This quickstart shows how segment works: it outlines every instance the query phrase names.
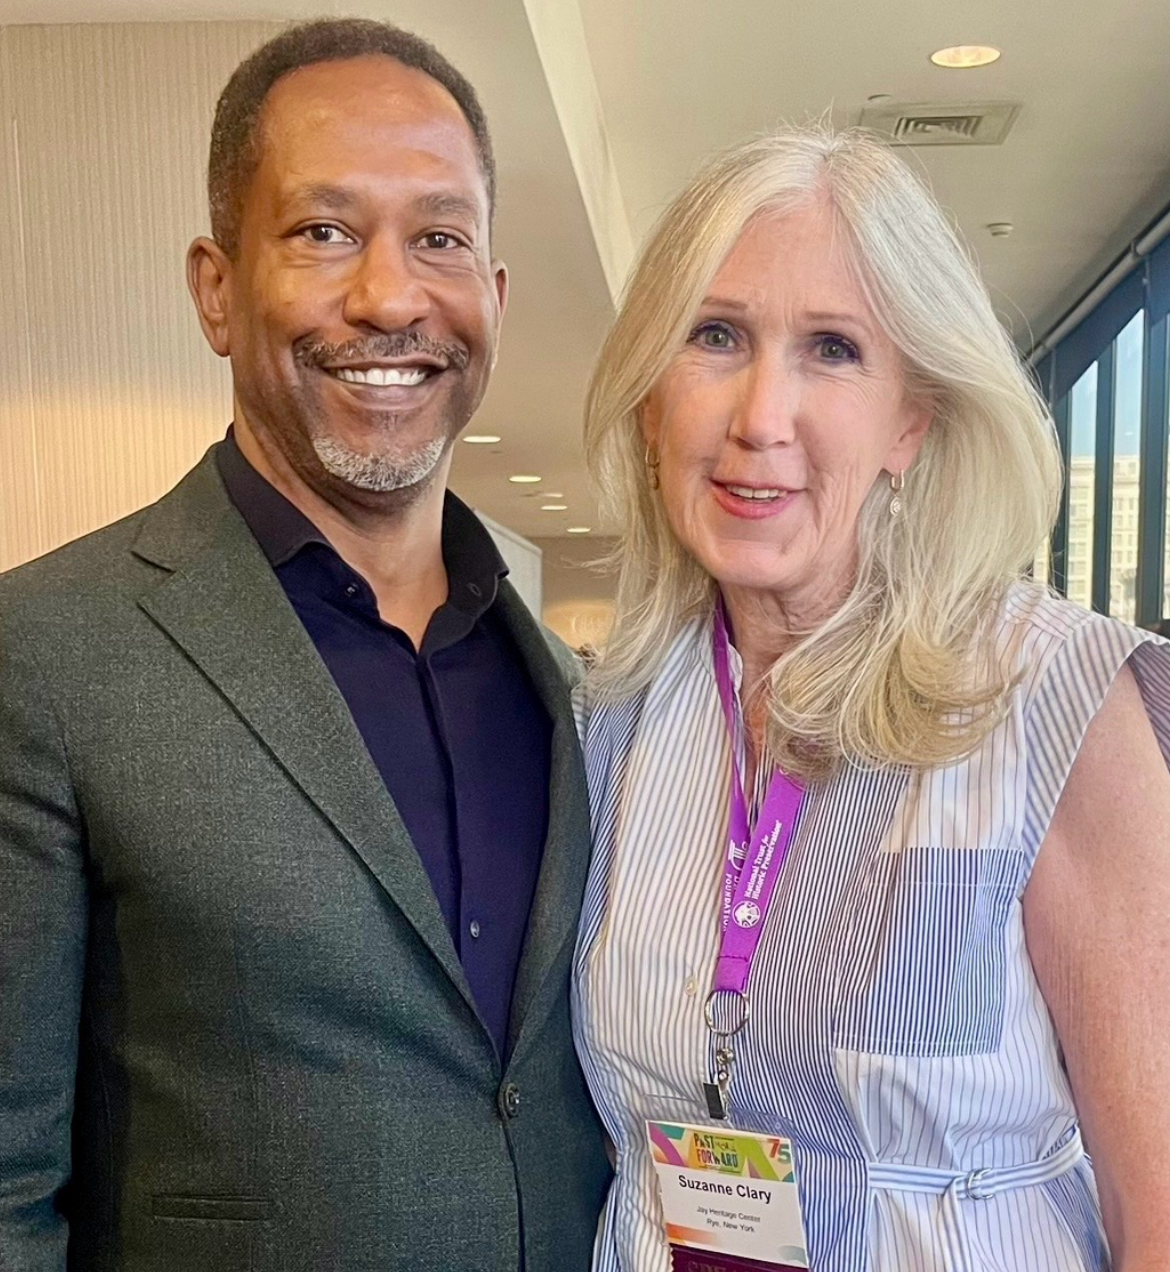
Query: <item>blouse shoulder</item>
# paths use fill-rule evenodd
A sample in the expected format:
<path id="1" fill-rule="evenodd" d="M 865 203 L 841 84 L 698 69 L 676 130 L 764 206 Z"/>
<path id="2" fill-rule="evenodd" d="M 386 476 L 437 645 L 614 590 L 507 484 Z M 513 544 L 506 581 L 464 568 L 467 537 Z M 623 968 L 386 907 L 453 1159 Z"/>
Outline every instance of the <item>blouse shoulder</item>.
<path id="1" fill-rule="evenodd" d="M 1008 592 L 1002 611 L 998 637 L 1002 665 L 1017 681 L 1015 715 L 1023 733 L 1027 760 L 1028 820 L 1027 846 L 1034 852 L 1039 849 L 1086 733 L 1123 664 L 1131 667 L 1160 747 L 1170 763 L 1170 642 L 1116 619 L 1093 613 L 1036 585 L 1020 583 Z"/>

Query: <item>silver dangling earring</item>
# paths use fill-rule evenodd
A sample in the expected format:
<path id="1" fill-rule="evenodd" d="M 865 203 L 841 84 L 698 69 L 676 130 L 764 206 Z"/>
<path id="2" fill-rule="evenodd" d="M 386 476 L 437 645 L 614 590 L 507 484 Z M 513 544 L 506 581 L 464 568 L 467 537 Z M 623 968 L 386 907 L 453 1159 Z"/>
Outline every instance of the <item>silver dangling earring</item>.
<path id="1" fill-rule="evenodd" d="M 644 461 L 649 472 L 649 485 L 652 490 L 658 490 L 660 486 L 659 470 L 660 462 L 660 457 L 648 444 L 645 450 Z"/>
<path id="2" fill-rule="evenodd" d="M 901 495 L 905 485 L 905 471 L 901 470 L 896 474 L 892 474 L 890 478 L 890 486 L 892 493 L 888 507 L 889 515 L 895 519 L 901 513 L 903 505 Z"/>

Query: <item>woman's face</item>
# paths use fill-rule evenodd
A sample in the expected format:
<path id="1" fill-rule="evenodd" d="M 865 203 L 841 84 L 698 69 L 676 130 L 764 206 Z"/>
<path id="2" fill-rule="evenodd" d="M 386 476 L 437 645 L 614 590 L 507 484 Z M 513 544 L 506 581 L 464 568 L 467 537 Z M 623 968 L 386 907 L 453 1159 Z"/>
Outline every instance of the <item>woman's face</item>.
<path id="1" fill-rule="evenodd" d="M 868 310 L 829 210 L 818 203 L 792 213 L 762 213 L 749 223 L 714 280 L 688 338 L 647 399 L 642 420 L 647 445 L 660 454 L 661 493 L 671 525 L 679 539 L 723 587 L 768 592 L 787 608 L 815 610 L 842 597 L 856 567 L 856 531 L 861 505 L 874 483 L 910 467 L 930 422 L 929 406 L 907 400 L 899 353 Z"/>

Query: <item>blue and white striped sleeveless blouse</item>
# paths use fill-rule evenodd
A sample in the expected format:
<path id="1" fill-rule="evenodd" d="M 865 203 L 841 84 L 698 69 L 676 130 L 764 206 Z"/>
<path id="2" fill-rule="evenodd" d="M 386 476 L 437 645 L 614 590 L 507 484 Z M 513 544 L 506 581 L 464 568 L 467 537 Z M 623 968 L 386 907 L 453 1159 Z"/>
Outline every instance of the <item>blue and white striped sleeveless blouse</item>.
<path id="1" fill-rule="evenodd" d="M 927 773 L 847 770 L 809 791 L 751 975 L 752 1021 L 737 1040 L 731 1117 L 738 1126 L 792 1138 L 813 1272 L 1099 1272 L 1110 1267 L 1092 1172 L 1082 1146 L 1057 1038 L 1025 949 L 1021 895 L 1086 729 L 1120 666 L 1130 660 L 1164 754 L 1170 757 L 1170 655 L 1156 638 L 1018 584 L 1003 605 L 998 646 L 1005 665 L 1022 674 L 1010 714 L 970 759 Z M 699 1083 L 712 1069 L 702 1005 L 714 975 L 730 752 L 713 675 L 709 621 L 683 629 L 648 692 L 620 704 L 580 705 L 595 845 L 578 947 L 574 999 L 577 1040 L 589 1085 L 617 1151 L 616 1175 L 599 1232 L 595 1267 L 603 1272 L 666 1272 L 669 1260 L 643 1120 L 652 1116 L 706 1123 Z"/>

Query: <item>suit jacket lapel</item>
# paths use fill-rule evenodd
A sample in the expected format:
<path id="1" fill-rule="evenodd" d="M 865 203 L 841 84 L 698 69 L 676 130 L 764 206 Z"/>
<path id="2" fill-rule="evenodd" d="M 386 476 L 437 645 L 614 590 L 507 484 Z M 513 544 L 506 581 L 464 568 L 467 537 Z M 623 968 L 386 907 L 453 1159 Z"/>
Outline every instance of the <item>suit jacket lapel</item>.
<path id="1" fill-rule="evenodd" d="M 139 600 L 142 607 L 212 681 L 288 773 L 363 860 L 473 1008 L 472 996 L 427 874 L 342 697 L 253 536 L 229 502 L 210 456 L 170 495 L 150 510 L 135 546 L 136 553 L 172 572 Z"/>
<path id="2" fill-rule="evenodd" d="M 558 980 L 550 975 L 566 943 L 575 937 L 589 856 L 589 823 L 585 779 L 565 670 L 559 665 L 540 628 L 511 586 L 505 582 L 501 587 L 500 603 L 513 637 L 525 659 L 531 679 L 552 720 L 549 825 L 529 926 L 514 990 L 509 1033 L 509 1053 L 514 1056 L 537 1031 L 538 1026 L 562 989 Z"/>

